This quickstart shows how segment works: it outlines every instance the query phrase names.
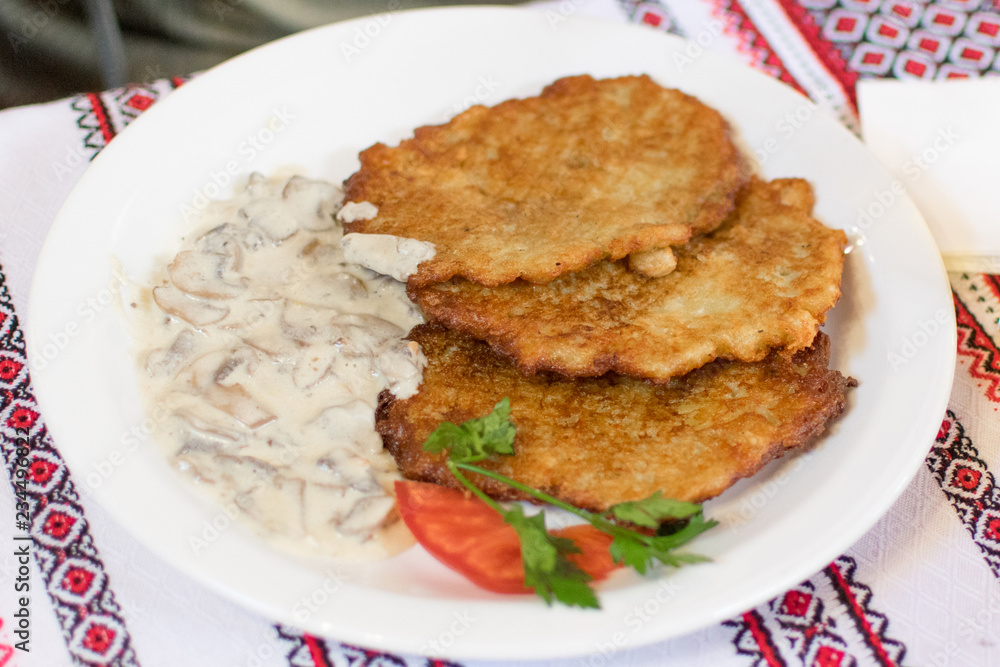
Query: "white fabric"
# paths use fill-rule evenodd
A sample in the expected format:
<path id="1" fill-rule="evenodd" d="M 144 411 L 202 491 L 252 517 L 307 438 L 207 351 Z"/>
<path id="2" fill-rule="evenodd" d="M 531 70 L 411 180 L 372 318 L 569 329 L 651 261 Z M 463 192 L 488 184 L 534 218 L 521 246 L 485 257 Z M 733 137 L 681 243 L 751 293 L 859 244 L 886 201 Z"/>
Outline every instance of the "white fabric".
<path id="1" fill-rule="evenodd" d="M 927 468 L 923 467 L 891 511 L 848 552 L 858 564 L 857 578 L 874 591 L 870 606 L 889 617 L 888 635 L 907 644 L 906 665 L 1000 665 L 1000 585 Z M 177 572 L 139 544 L 95 504 L 84 497 L 83 504 L 113 590 L 123 611 L 139 662 L 146 667 L 289 665 L 276 647 L 272 623 L 223 598 Z M 25 319 L 32 270 L 49 226 L 71 187 L 87 167 L 77 150 L 81 135 L 67 101 L 55 103 L 0 112 L 0 259 L 18 314 Z M 641 649 L 545 663 L 557 667 L 614 665 L 620 667 L 752 665 L 751 657 L 735 652 L 733 628 L 716 625 L 680 638 Z M 967 373 L 958 372 L 952 403 L 991 469 L 1000 471 L 1000 430 L 997 426 L 996 407 Z M 15 665 L 61 667 L 71 664 L 50 603 L 38 584 L 42 579 L 33 562 L 33 652 L 15 657 Z M 545 3 L 546 10 L 624 18 L 618 4 L 608 0 Z M 12 557 L 0 554 L 0 617 L 8 623 L 14 608 L 11 579 Z M 859 643 L 843 610 L 831 608 L 832 618 L 863 665 L 876 663 Z M 0 544 L 8 545 L 14 500 L 8 483 L 0 483 Z M 687 26 L 706 26 L 711 17 L 705 11 L 684 16 Z M 0 644 L 13 644 L 9 624 L 0 628 Z M 732 40 L 719 39 L 719 48 L 734 51 Z M 795 654 L 794 647 L 785 646 L 786 655 Z M 825 585 L 817 574 L 818 589 Z"/>

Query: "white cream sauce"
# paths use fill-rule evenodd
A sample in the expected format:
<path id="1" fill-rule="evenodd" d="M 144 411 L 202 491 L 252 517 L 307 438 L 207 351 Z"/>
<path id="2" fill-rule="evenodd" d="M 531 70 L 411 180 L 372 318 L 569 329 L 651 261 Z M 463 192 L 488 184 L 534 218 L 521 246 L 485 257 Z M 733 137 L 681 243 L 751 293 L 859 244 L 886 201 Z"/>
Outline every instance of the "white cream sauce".
<path id="1" fill-rule="evenodd" d="M 362 234 L 353 233 L 344 235 L 339 244 L 347 262 L 358 264 L 377 273 L 390 276 L 399 281 L 404 281 L 417 270 L 418 264 L 433 257 L 436 251 L 433 244 L 412 239 L 382 234 Z"/>
<path id="2" fill-rule="evenodd" d="M 426 361 L 417 344 L 402 339 L 423 317 L 406 296 L 403 284 L 345 259 L 337 213 L 343 202 L 339 186 L 303 178 L 267 179 L 256 175 L 229 201 L 213 203 L 202 215 L 202 227 L 128 309 L 138 343 L 147 411 L 159 415 L 158 438 L 173 465 L 222 504 L 239 508 L 241 519 L 280 548 L 358 561 L 397 553 L 413 541 L 396 513 L 392 484 L 400 476 L 373 425 L 379 393 L 386 389 L 403 399 L 416 393 Z M 378 263 L 384 273 L 403 279 L 416 268 L 409 245 L 403 244 L 396 263 L 388 248 Z M 421 257 L 433 256 L 433 248 L 417 249 Z"/>

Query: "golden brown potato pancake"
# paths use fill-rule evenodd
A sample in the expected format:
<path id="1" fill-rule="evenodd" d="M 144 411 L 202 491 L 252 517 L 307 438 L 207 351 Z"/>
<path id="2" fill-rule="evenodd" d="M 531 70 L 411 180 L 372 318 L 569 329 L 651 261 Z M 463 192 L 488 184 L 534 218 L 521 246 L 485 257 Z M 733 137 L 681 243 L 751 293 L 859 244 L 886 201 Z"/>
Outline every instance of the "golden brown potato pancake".
<path id="1" fill-rule="evenodd" d="M 377 428 L 405 477 L 461 488 L 443 465 L 443 455 L 424 452 L 421 444 L 441 422 L 458 423 L 487 414 L 502 397 L 510 398 L 512 421 L 516 424 L 515 454 L 482 465 L 580 507 L 602 512 L 614 503 L 640 499 L 660 490 L 668 497 L 697 502 L 716 496 L 741 478 L 752 475 L 772 459 L 806 444 L 845 408 L 845 389 L 853 383 L 835 370 L 828 370 L 829 338 L 819 333 L 813 346 L 787 359 L 776 353 L 757 363 L 717 361 L 663 386 L 614 375 L 599 378 L 571 379 L 548 373 L 526 376 L 484 343 L 437 325 L 420 325 L 409 336 L 420 344 L 429 361 L 418 394 L 406 400 L 393 400 L 386 392 L 377 414 Z M 508 487 L 477 475 L 475 482 L 495 499 L 526 499 Z"/>
<path id="2" fill-rule="evenodd" d="M 691 235 L 714 229 L 731 210 L 735 194 L 745 179 L 742 162 L 722 115 L 689 95 L 661 87 L 645 75 L 603 80 L 582 76 L 559 79 L 536 97 L 506 101 L 493 107 L 474 106 L 444 125 L 417 128 L 414 137 L 393 148 L 379 143 L 360 153 L 361 169 L 346 181 L 346 202 L 370 201 L 379 208 L 375 219 L 345 223 L 345 231 L 402 236 L 436 244 L 437 256 L 423 263 L 407 283 L 420 286 L 460 276 L 485 285 L 505 284 L 519 278 L 541 284 L 600 260 L 685 243 Z"/>
<path id="3" fill-rule="evenodd" d="M 489 342 L 495 349 L 512 358 L 524 372 L 549 370 L 575 376 L 597 376 L 611 371 L 661 382 L 693 370 L 717 358 L 757 361 L 776 348 L 794 352 L 810 345 L 828 311 L 838 301 L 846 238 L 842 231 L 829 229 L 810 216 L 813 200 L 810 184 L 800 179 L 781 179 L 769 183 L 755 180 L 740 194 L 734 214 L 715 232 L 694 239 L 678 251 L 678 267 L 666 277 L 649 279 L 628 270 L 623 262 L 604 261 L 582 271 L 560 277 L 544 286 L 521 281 L 490 288 L 460 279 L 423 287 L 408 287 L 409 294 L 430 318 Z"/>

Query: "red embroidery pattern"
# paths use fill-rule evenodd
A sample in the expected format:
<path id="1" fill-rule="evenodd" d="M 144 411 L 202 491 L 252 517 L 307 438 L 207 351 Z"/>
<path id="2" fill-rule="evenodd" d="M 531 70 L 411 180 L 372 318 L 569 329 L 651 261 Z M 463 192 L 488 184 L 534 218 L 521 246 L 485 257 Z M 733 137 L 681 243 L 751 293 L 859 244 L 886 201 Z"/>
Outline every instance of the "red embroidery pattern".
<path id="1" fill-rule="evenodd" d="M 958 295 L 953 293 L 953 298 L 956 309 L 956 320 L 958 336 L 958 355 L 969 360 L 967 367 L 968 373 L 977 380 L 982 381 L 980 387 L 987 399 L 994 402 L 1000 402 L 1000 354 L 995 343 L 975 316 Z"/>
<path id="2" fill-rule="evenodd" d="M 629 17 L 630 21 L 663 31 L 681 35 L 682 33 L 670 11 L 663 3 L 656 0 L 651 1 L 619 0 L 619 4 Z"/>
<path id="3" fill-rule="evenodd" d="M 10 662 L 14 654 L 14 647 L 10 645 L 0 642 L 0 667 L 6 667 Z M 4 623 L 2 618 L 0 618 L 0 628 L 3 628 Z"/>
<path id="4" fill-rule="evenodd" d="M 15 486 L 15 493 L 25 496 L 30 508 L 30 532 L 34 545 L 34 555 L 73 661 L 77 665 L 105 665 L 109 667 L 138 667 L 126 627 L 92 538 L 68 470 L 52 443 L 37 410 L 27 374 L 23 336 L 11 305 L 3 274 L 0 270 L 0 320 L 3 324 L 0 340 L 0 444 L 12 483 L 15 454 L 19 445 L 28 447 L 28 476 L 23 490 Z M 0 646 L 0 665 L 5 663 Z"/>
<path id="5" fill-rule="evenodd" d="M 788 665 L 804 665 L 850 667 L 872 664 L 894 667 L 901 662 L 905 654 L 905 645 L 886 636 L 888 623 L 885 616 L 870 607 L 871 589 L 854 579 L 856 565 L 852 558 L 841 556 L 820 573 L 761 606 L 725 623 L 736 630 L 732 641 L 737 654 L 747 657 L 753 667 L 774 667 Z"/>
<path id="6" fill-rule="evenodd" d="M 457 663 L 440 659 L 419 657 L 405 658 L 388 653 L 325 640 L 289 627 L 275 626 L 279 641 L 285 648 L 285 654 L 291 667 L 331 667 L 344 665 L 351 667 L 462 667 Z"/>
<path id="7" fill-rule="evenodd" d="M 763 618 L 755 609 L 743 614 L 741 618 L 746 627 L 735 642 L 738 653 L 745 655 L 752 655 L 756 658 L 754 665 L 758 665 L 770 667 L 784 667 L 786 663 L 779 655 L 777 647 L 773 644 L 770 633 L 765 626 Z M 749 643 L 748 648 L 741 645 Z"/>
<path id="8" fill-rule="evenodd" d="M 864 642 L 872 652 L 877 664 L 886 667 L 897 667 L 905 655 L 905 645 L 884 636 L 889 623 L 884 615 L 870 608 L 868 604 L 872 596 L 871 588 L 854 580 L 853 576 L 857 566 L 854 560 L 848 557 L 842 556 L 828 566 L 825 571 L 840 599 L 855 622 Z"/>
<path id="9" fill-rule="evenodd" d="M 995 484 L 995 479 L 973 443 L 965 434 L 965 430 L 953 411 L 949 410 L 943 422 L 934 446 L 926 460 L 926 464 L 953 506 L 995 576 L 1000 578 L 1000 491 Z"/>
<path id="10" fill-rule="evenodd" d="M 822 36 L 820 27 L 802 5 L 794 0 L 779 0 L 783 10 L 827 70 L 838 82 L 848 98 L 855 113 L 857 113 L 857 103 L 855 87 L 858 78 L 858 74 L 848 68 L 847 63 L 842 53 L 835 48 L 831 42 Z"/>
<path id="11" fill-rule="evenodd" d="M 767 40 L 750 19 L 739 0 L 713 0 L 713 13 L 723 21 L 727 32 L 736 38 L 739 51 L 746 55 L 752 66 L 782 81 L 808 97 L 805 91 L 787 69 L 783 61 Z"/>
<path id="12" fill-rule="evenodd" d="M 125 127 L 163 96 L 183 84 L 187 80 L 178 76 L 168 80 L 159 80 L 147 85 L 132 85 L 102 93 L 90 93 L 77 96 L 70 103 L 71 108 L 78 113 L 76 124 L 85 134 L 83 141 L 84 152 L 88 152 L 91 160 Z"/>
<path id="13" fill-rule="evenodd" d="M 812 16 L 812 22 L 819 27 L 822 42 L 810 43 L 820 56 L 837 51 L 851 70 L 865 77 L 885 77 L 925 79 L 941 79 L 979 76 L 1000 71 L 1000 61 L 995 58 L 1000 43 L 1000 8 L 975 1 L 955 1 L 934 4 L 911 0 L 799 0 L 799 4 Z"/>

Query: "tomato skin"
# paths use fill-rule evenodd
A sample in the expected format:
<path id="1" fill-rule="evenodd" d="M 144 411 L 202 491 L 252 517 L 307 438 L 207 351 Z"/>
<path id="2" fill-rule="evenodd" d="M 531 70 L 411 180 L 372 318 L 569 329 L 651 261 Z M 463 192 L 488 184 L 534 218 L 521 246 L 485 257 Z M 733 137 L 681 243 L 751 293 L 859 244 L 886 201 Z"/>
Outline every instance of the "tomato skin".
<path id="1" fill-rule="evenodd" d="M 566 557 L 587 573 L 596 581 L 602 580 L 615 570 L 623 566 L 614 563 L 609 551 L 613 538 L 606 533 L 600 531 L 588 524 L 582 524 L 551 531 L 556 536 L 571 539 L 582 552 L 578 554 L 570 554 Z"/>
<path id="2" fill-rule="evenodd" d="M 460 573 L 478 586 L 497 593 L 520 593 L 529 592 L 524 585 L 524 573 L 518 537 L 513 528 L 505 523 L 500 515 L 480 500 L 454 489 L 422 482 L 396 481 L 395 488 L 400 514 L 417 541 L 433 556 L 444 564 Z"/>
<path id="3" fill-rule="evenodd" d="M 504 522 L 500 514 L 477 498 L 454 489 L 422 482 L 396 481 L 395 488 L 400 515 L 419 543 L 435 558 L 479 586 L 492 592 L 512 594 L 533 592 L 524 583 L 524 572 L 519 540 L 514 529 Z M 555 535 L 572 539 L 583 552 L 568 557 L 596 580 L 602 579 L 619 566 L 614 564 L 608 551 L 612 538 L 588 525 L 579 525 L 551 532 Z"/>

